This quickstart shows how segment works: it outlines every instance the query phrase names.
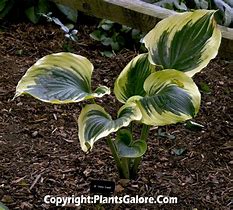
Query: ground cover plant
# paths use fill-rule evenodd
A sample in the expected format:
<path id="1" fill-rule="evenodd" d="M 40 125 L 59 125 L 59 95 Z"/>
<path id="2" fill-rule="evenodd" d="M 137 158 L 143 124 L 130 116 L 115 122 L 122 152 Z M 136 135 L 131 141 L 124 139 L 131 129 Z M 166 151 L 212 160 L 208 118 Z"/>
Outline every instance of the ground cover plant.
<path id="1" fill-rule="evenodd" d="M 116 23 L 112 21 L 103 19 L 104 20 L 101 20 L 97 27 L 90 35 L 90 37 L 97 41 L 102 43 L 102 45 L 106 46 L 106 50 L 102 51 L 101 54 L 102 55 L 107 57 L 111 57 L 124 48 L 132 48 L 133 45 L 136 49 L 138 49 L 142 48 L 140 41 L 143 36 L 143 35 L 139 30 L 130 28 L 130 27 Z"/>
<path id="2" fill-rule="evenodd" d="M 198 89 L 191 77 L 202 70 L 217 53 L 221 40 L 221 34 L 214 20 L 214 11 L 198 10 L 167 18 L 162 21 L 144 37 L 143 41 L 149 53 L 141 54 L 131 60 L 116 79 L 114 89 L 114 93 L 118 101 L 124 104 L 118 111 L 116 119 L 114 119 L 106 112 L 102 106 L 95 103 L 94 98 L 98 98 L 110 93 L 110 89 L 105 86 L 100 86 L 93 92 L 91 86 L 91 77 L 93 69 L 92 63 L 86 58 L 82 56 L 69 53 L 60 53 L 48 55 L 37 61 L 26 73 L 17 85 L 15 97 L 25 94 L 29 94 L 42 101 L 55 104 L 75 103 L 85 100 L 91 100 L 92 104 L 88 104 L 83 108 L 77 121 L 79 128 L 79 139 L 81 147 L 84 152 L 88 152 L 92 150 L 94 143 L 100 139 L 108 136 L 107 141 L 117 165 L 120 176 L 124 178 L 132 178 L 136 176 L 141 159 L 147 149 L 147 139 L 150 126 L 161 126 L 185 121 L 194 117 L 198 113 L 201 97 Z M 132 131 L 135 123 L 142 124 L 141 139 L 135 139 Z M 116 132 L 115 140 L 109 135 Z M 129 126 L 131 129 L 124 129 Z"/>

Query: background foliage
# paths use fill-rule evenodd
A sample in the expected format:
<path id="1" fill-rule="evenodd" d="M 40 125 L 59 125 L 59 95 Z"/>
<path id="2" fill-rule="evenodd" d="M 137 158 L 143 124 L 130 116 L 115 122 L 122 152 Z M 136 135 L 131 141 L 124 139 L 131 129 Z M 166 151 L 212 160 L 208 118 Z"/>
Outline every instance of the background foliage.
<path id="1" fill-rule="evenodd" d="M 59 4 L 52 3 L 51 1 L 45 0 L 24 0 L 20 1 L 16 0 L 0 0 L 0 20 L 6 18 L 10 19 L 27 18 L 33 23 L 38 23 L 42 14 L 47 14 L 48 12 L 55 11 L 59 11 L 63 14 L 64 14 L 66 18 L 73 22 L 77 22 L 77 11 L 69 7 Z"/>
<path id="2" fill-rule="evenodd" d="M 125 47 L 132 48 L 132 45 L 133 46 L 138 49 L 143 47 L 140 43 L 140 41 L 143 36 L 143 35 L 139 30 L 128 27 L 127 26 L 112 22 L 112 21 L 104 19 L 100 22 L 95 31 L 93 31 L 90 35 L 93 39 L 102 43 L 102 45 L 106 46 L 106 50 L 101 52 L 101 54 L 107 57 L 112 57 L 115 53 L 116 52 L 120 51 L 121 49 Z"/>
<path id="3" fill-rule="evenodd" d="M 200 9 L 219 10 L 216 14 L 216 18 L 219 24 L 226 26 L 233 27 L 233 1 L 231 0 L 142 0 L 149 3 L 150 3 L 169 9 L 179 11 L 186 11 L 194 9 Z"/>

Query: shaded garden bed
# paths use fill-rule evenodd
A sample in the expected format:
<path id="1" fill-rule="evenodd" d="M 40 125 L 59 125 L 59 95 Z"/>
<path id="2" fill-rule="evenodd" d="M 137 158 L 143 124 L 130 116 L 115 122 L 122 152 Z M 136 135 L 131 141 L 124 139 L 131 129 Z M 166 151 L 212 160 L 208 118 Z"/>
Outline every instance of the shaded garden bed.
<path id="1" fill-rule="evenodd" d="M 16 84 L 28 68 L 41 57 L 50 53 L 64 51 L 64 49 L 70 49 L 75 53 L 85 56 L 92 61 L 95 67 L 94 75 L 94 85 L 101 84 L 109 86 L 113 90 L 113 82 L 127 63 L 138 53 L 125 49 L 110 59 L 101 56 L 99 52 L 102 47 L 88 37 L 93 28 L 83 25 L 79 25 L 79 42 L 75 44 L 65 42 L 63 33 L 51 25 L 41 26 L 35 26 L 28 24 L 17 24 L 19 25 L 3 26 L 0 35 L 0 67 L 1 71 L 0 84 L 0 200 L 11 209 L 51 209 L 55 208 L 44 203 L 43 199 L 46 194 L 60 196 L 89 195 L 89 187 L 91 179 L 105 179 L 115 181 L 117 185 L 115 195 L 124 195 L 155 196 L 160 194 L 178 197 L 178 205 L 145 205 L 141 204 L 140 209 L 189 209 L 195 208 L 202 209 L 230 209 L 232 200 L 232 167 L 233 147 L 231 142 L 232 136 L 232 82 L 233 64 L 217 58 L 194 78 L 202 92 L 202 108 L 195 121 L 204 125 L 204 129 L 196 132 L 188 130 L 182 124 L 160 128 L 162 132 L 173 136 L 160 136 L 157 129 L 151 129 L 148 152 L 144 158 L 138 178 L 132 181 L 120 180 L 113 160 L 104 139 L 98 142 L 90 154 L 85 154 L 81 151 L 77 138 L 76 124 L 74 119 L 80 112 L 82 104 L 62 105 L 53 105 L 41 103 L 30 97 L 21 97 L 12 102 Z M 82 206 L 82 209 L 139 209 L 134 205 L 96 205 Z M 105 103 L 105 108 L 114 115 L 114 107 L 118 106 L 116 100 L 110 96 L 101 98 Z M 180 155 L 176 155 L 178 148 L 186 151 Z"/>

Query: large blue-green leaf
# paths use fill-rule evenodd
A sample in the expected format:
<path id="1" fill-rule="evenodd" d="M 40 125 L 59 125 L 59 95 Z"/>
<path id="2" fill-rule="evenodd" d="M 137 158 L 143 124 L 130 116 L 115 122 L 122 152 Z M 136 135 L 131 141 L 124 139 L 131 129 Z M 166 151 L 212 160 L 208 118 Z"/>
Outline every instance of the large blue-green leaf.
<path id="1" fill-rule="evenodd" d="M 114 91 L 115 94 L 117 98 L 120 102 L 124 103 L 131 97 L 137 95 L 141 96 L 145 96 L 146 93 L 143 87 L 144 82 L 149 75 L 153 72 L 155 72 L 155 68 L 154 65 L 150 64 L 150 63 L 148 59 L 148 55 L 147 53 L 145 54 L 141 54 L 136 57 L 130 61 L 120 74 L 115 82 Z"/>
<path id="2" fill-rule="evenodd" d="M 62 4 L 58 4 L 58 3 L 56 4 L 60 11 L 70 20 L 75 23 L 77 22 L 78 13 L 76 9 L 70 7 Z"/>
<path id="3" fill-rule="evenodd" d="M 193 12 L 188 12 L 171 16 L 161 21 L 145 36 L 144 41 L 145 45 L 149 51 L 149 58 L 151 63 L 163 66 L 164 69 L 175 69 L 184 72 L 189 76 L 192 76 L 203 69 L 209 62 L 213 58 L 217 55 L 221 40 L 221 33 L 217 26 L 216 22 L 214 20 L 214 11 L 206 10 L 197 10 Z"/>
<path id="4" fill-rule="evenodd" d="M 171 124 L 184 121 L 190 119 L 196 115 L 199 109 L 200 105 L 200 93 L 197 87 L 191 78 L 182 72 L 176 70 L 168 69 L 151 74 L 146 80 L 144 84 L 144 88 L 147 94 L 145 97 L 137 96 L 132 97 L 127 101 L 132 101 L 136 103 L 141 111 L 142 115 L 142 122 L 148 125 L 155 125 L 159 126 Z"/>
<path id="5" fill-rule="evenodd" d="M 35 2 L 34 5 L 26 9 L 25 12 L 26 15 L 31 22 L 35 24 L 38 23 L 41 14 L 46 14 L 48 11 L 48 1 L 44 0 L 39 0 L 36 6 Z"/>
<path id="6" fill-rule="evenodd" d="M 92 148 L 94 143 L 101 138 L 105 137 L 121 128 L 129 125 L 131 121 L 136 120 L 141 120 L 141 115 L 140 111 L 134 103 L 128 103 L 121 107 L 118 113 L 117 119 L 113 120 L 111 116 L 100 106 L 95 104 L 90 105 L 86 105 L 83 109 L 78 119 L 79 131 L 79 138 L 82 150 L 86 152 Z"/>
<path id="7" fill-rule="evenodd" d="M 223 18 L 223 22 L 224 26 L 230 26 L 231 23 L 233 23 L 233 1 L 231 0 L 214 0 L 215 4 L 219 10 L 222 14 Z"/>
<path id="8" fill-rule="evenodd" d="M 39 19 L 40 16 L 38 15 L 36 11 L 36 7 L 34 6 L 32 6 L 28 8 L 26 10 L 25 8 L 25 13 L 27 17 L 31 22 L 35 24 L 38 23 Z"/>
<path id="9" fill-rule="evenodd" d="M 107 87 L 103 86 L 98 87 L 93 93 L 91 90 L 91 77 L 93 69 L 93 66 L 90 61 L 86 58 L 82 56 L 70 53 L 57 53 L 55 54 L 47 55 L 39 60 L 31 67 L 30 67 L 26 73 L 19 82 L 16 88 L 16 92 L 15 97 L 19 96 L 22 94 L 29 94 L 38 99 L 45 102 L 60 104 L 65 103 L 77 102 L 95 97 L 100 97 L 111 92 Z"/>

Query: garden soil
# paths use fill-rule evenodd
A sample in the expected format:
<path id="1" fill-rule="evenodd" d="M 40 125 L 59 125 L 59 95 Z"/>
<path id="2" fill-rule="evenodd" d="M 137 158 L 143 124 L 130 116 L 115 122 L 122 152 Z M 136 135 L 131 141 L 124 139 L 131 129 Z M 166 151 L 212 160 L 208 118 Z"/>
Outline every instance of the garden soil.
<path id="1" fill-rule="evenodd" d="M 209 65 L 193 78 L 201 90 L 202 100 L 200 112 L 194 121 L 203 125 L 204 128 L 193 131 L 189 129 L 183 124 L 174 125 L 151 129 L 148 141 L 148 150 L 144 158 L 137 178 L 131 181 L 120 179 L 113 159 L 104 139 L 99 140 L 89 154 L 85 154 L 81 149 L 78 141 L 76 120 L 84 103 L 64 105 L 54 105 L 43 103 L 29 96 L 23 96 L 13 100 L 16 85 L 29 67 L 40 58 L 48 54 L 67 50 L 85 56 L 93 62 L 95 69 L 93 73 L 93 89 L 100 84 L 108 86 L 113 90 L 114 81 L 126 64 L 137 55 L 137 51 L 124 49 L 111 58 L 102 57 L 100 53 L 103 47 L 98 43 L 92 40 L 89 35 L 93 30 L 93 26 L 78 25 L 78 43 L 72 43 L 66 40 L 62 31 L 52 24 L 36 25 L 24 23 L 20 24 L 6 24 L 0 28 L 0 201 L 13 210 L 22 209 L 145 209 L 191 209 L 233 209 L 233 178 L 232 174 L 233 158 L 232 106 L 233 64 L 218 57 L 211 61 Z M 64 196 L 90 196 L 90 182 L 94 179 L 115 181 L 116 189 L 113 195 L 120 196 L 128 195 L 151 196 L 155 197 L 161 195 L 178 197 L 178 204 L 87 204 L 77 207 L 71 205 L 66 207 L 56 207 L 52 204 L 46 204 L 43 199 L 45 195 Z M 120 106 L 113 95 L 97 99 L 97 103 L 102 104 L 114 117 Z"/>

